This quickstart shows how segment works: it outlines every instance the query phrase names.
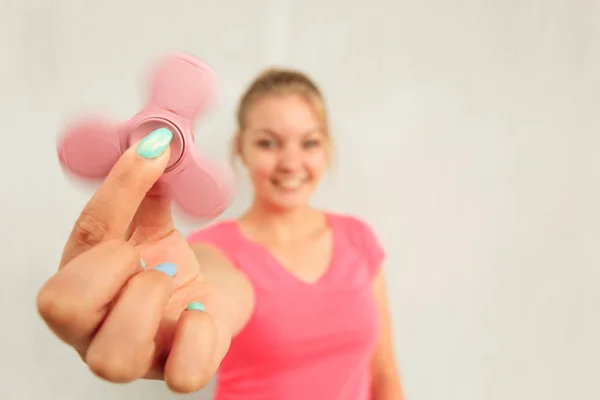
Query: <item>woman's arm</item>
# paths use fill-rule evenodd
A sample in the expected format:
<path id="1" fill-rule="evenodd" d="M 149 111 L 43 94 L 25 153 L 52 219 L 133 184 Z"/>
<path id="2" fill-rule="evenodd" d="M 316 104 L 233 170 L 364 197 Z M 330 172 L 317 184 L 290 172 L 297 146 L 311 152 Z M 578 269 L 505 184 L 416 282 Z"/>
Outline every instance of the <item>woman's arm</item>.
<path id="1" fill-rule="evenodd" d="M 213 329 L 206 329 L 204 333 L 213 332 L 209 335 L 204 335 L 203 339 L 211 342 L 207 347 L 215 350 L 206 354 L 213 359 L 201 377 L 202 383 L 194 382 L 193 388 L 189 382 L 175 385 L 178 392 L 189 392 L 207 384 L 216 370 L 229 349 L 231 339 L 241 331 L 251 316 L 254 306 L 254 295 L 252 287 L 245 275 L 234 266 L 217 248 L 203 244 L 191 244 L 191 248 L 198 262 L 200 270 L 199 276 L 180 290 L 172 297 L 170 311 L 166 313 L 173 321 L 173 331 L 183 307 L 193 301 L 201 302 L 205 312 L 201 314 L 208 326 L 212 325 Z M 171 341 L 170 336 L 166 335 L 164 340 Z M 161 375 L 153 379 L 164 379 Z"/>
<path id="2" fill-rule="evenodd" d="M 373 290 L 380 316 L 380 337 L 373 357 L 372 366 L 372 400 L 404 400 L 399 375 L 396 366 L 391 325 L 385 280 L 381 268 L 373 283 Z"/>
<path id="3" fill-rule="evenodd" d="M 251 316 L 254 306 L 254 295 L 252 287 L 245 275 L 240 271 L 218 250 L 210 245 L 198 244 L 192 244 L 191 246 L 198 261 L 203 281 L 204 296 L 206 312 L 221 324 L 226 326 L 232 337 L 239 333 Z"/>

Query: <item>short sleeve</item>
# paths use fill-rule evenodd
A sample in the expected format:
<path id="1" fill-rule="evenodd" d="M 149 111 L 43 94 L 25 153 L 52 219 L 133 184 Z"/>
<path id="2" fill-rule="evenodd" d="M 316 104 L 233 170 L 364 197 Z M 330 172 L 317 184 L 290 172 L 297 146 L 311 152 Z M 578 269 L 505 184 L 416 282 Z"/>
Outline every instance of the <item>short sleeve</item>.
<path id="1" fill-rule="evenodd" d="M 215 236 L 213 232 L 210 228 L 201 228 L 193 231 L 187 236 L 187 240 L 189 244 L 214 244 L 215 240 Z"/>
<path id="2" fill-rule="evenodd" d="M 227 228 L 227 223 L 222 221 L 217 222 L 191 232 L 187 237 L 187 242 L 190 244 L 204 244 L 211 245 L 222 250 L 223 245 L 228 242 Z"/>
<path id="3" fill-rule="evenodd" d="M 187 235 L 187 241 L 190 245 L 197 244 L 207 245 L 217 250 L 228 260 L 235 266 L 239 266 L 240 256 L 241 258 L 239 240 L 236 234 L 235 222 L 230 220 L 221 220 L 196 230 Z"/>
<path id="4" fill-rule="evenodd" d="M 366 258 L 371 277 L 375 277 L 382 267 L 383 262 L 386 256 L 386 252 L 373 228 L 365 221 L 357 217 L 351 217 L 353 227 L 355 230 L 355 234 L 358 240 L 357 240 Z"/>

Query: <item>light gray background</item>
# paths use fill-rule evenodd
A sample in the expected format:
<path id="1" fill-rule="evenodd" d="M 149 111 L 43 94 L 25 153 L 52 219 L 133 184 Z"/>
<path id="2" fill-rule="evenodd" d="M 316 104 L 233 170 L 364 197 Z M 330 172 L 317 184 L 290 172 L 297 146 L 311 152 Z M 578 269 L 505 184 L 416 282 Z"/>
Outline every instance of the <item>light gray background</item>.
<path id="1" fill-rule="evenodd" d="M 55 158 L 55 137 L 65 119 L 85 111 L 102 112 L 116 118 L 129 118 L 141 104 L 146 67 L 159 55 L 183 49 L 207 60 L 219 74 L 221 101 L 198 125 L 198 145 L 225 157 L 233 128 L 233 107 L 246 84 L 264 66 L 275 64 L 304 68 L 322 85 L 331 109 L 333 128 L 338 147 L 337 166 L 315 200 L 318 205 L 360 215 L 371 222 L 389 252 L 388 275 L 398 360 L 408 400 L 582 400 L 599 398 L 600 330 L 599 309 L 600 164 L 598 160 L 600 117 L 600 2 L 591 0 L 402 1 L 290 0 L 218 1 L 0 0 L 0 114 L 2 187 L 0 240 L 3 256 L 0 397 L 4 400 L 39 399 L 175 399 L 160 383 L 140 382 L 122 387 L 96 380 L 70 349 L 55 340 L 35 313 L 34 301 L 37 290 L 54 270 L 70 226 L 90 194 L 64 177 Z M 236 216 L 247 204 L 250 194 L 241 174 L 242 184 L 238 199 L 224 217 Z M 186 232 L 193 227 L 182 220 L 181 229 Z M 188 398 L 209 399 L 208 392 Z"/>

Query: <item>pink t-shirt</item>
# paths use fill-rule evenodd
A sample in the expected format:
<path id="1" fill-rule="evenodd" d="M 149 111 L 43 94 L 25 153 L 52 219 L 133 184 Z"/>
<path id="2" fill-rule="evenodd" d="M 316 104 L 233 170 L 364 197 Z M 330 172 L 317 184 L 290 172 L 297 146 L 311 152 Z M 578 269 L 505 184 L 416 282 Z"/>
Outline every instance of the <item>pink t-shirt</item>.
<path id="1" fill-rule="evenodd" d="M 220 221 L 189 235 L 189 243 L 205 243 L 215 246 L 238 268 L 242 271 L 253 286 L 255 297 L 255 308 L 246 326 L 232 341 L 228 352 L 218 370 L 215 400 L 367 400 L 371 398 L 370 363 L 379 332 L 377 307 L 373 296 L 371 283 L 384 257 L 384 252 L 369 226 L 357 218 L 345 215 L 327 213 L 334 243 L 331 263 L 326 273 L 315 283 L 306 283 L 296 278 L 282 267 L 265 247 L 249 240 L 243 235 L 235 221 Z"/>

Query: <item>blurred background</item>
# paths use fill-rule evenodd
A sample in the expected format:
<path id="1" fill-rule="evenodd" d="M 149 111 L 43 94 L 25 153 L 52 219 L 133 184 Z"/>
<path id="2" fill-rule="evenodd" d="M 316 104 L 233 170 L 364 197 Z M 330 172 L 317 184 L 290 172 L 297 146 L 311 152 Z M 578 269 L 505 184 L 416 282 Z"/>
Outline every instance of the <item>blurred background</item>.
<path id="1" fill-rule="evenodd" d="M 237 100 L 250 80 L 264 67 L 275 65 L 301 68 L 320 83 L 329 106 L 336 145 L 336 165 L 314 200 L 318 206 L 359 215 L 372 223 L 389 254 L 386 264 L 397 354 L 407 400 L 599 400 L 600 330 L 600 251 L 600 135 L 600 2 L 592 0 L 517 0 L 478 1 L 330 0 L 179 1 L 0 0 L 0 95 L 1 168 L 0 233 L 4 277 L 0 281 L 3 316 L 0 334 L 0 399 L 5 400 L 48 399 L 210 399 L 210 389 L 190 396 L 174 396 L 158 381 L 115 386 L 95 378 L 74 352 L 52 336 L 36 313 L 35 296 L 40 286 L 54 273 L 66 237 L 91 191 L 74 185 L 59 168 L 55 147 L 56 136 L 68 119 L 85 112 L 100 113 L 117 120 L 130 118 L 144 103 L 148 68 L 156 58 L 175 51 L 189 52 L 209 63 L 218 74 L 219 100 L 196 124 L 196 145 L 217 156 L 228 157 Z M 235 202 L 222 218 L 236 217 L 248 204 L 251 194 L 242 169 L 238 169 L 239 189 Z M 179 228 L 186 233 L 198 225 L 178 218 Z"/>

